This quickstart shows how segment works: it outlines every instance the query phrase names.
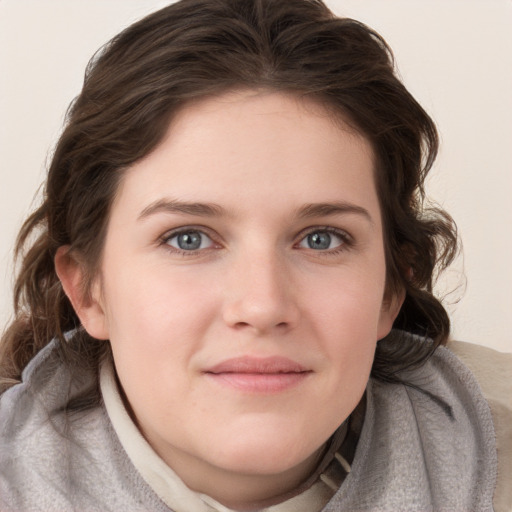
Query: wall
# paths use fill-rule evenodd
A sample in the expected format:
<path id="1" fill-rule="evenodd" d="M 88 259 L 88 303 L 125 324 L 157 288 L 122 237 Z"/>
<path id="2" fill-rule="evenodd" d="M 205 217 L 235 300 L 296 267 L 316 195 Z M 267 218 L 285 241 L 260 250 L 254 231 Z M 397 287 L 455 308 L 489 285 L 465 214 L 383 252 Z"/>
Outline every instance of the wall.
<path id="1" fill-rule="evenodd" d="M 454 337 L 512 352 L 512 93 L 512 1 L 502 0 L 329 0 L 328 4 L 336 13 L 356 18 L 370 25 L 383 35 L 394 50 L 399 70 L 407 86 L 437 122 L 442 138 L 441 153 L 427 185 L 430 195 L 453 215 L 458 223 L 464 246 L 463 258 L 439 281 L 438 292 L 444 296 L 454 324 Z M 86 63 L 96 49 L 128 24 L 168 2 L 151 0 L 0 0 L 0 328 L 9 318 L 12 275 L 11 251 L 17 230 L 31 208 L 36 190 L 44 178 L 45 167 L 61 128 L 67 106 L 79 91 Z"/>

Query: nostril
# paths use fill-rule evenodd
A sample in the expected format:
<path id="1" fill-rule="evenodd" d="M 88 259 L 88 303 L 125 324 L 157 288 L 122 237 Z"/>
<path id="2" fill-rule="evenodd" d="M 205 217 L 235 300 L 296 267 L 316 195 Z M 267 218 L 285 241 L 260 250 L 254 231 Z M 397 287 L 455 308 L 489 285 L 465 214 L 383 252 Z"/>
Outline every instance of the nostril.
<path id="1" fill-rule="evenodd" d="M 235 328 L 240 328 L 238 329 L 249 327 L 250 324 L 246 322 L 236 322 L 234 325 Z"/>
<path id="2" fill-rule="evenodd" d="M 248 328 L 253 327 L 251 323 L 247 322 L 244 322 L 240 321 L 242 322 L 237 322 L 232 326 L 236 329 L 244 329 Z M 280 322 L 274 325 L 274 327 L 281 330 L 286 329 L 290 326 L 288 322 Z"/>

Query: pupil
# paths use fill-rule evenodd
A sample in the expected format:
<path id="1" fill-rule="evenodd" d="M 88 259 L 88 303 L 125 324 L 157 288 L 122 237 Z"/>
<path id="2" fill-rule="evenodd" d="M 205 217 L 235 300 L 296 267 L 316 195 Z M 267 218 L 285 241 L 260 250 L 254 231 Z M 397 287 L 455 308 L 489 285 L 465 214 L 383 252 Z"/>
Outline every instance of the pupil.
<path id="1" fill-rule="evenodd" d="M 308 244 L 310 248 L 315 249 L 328 249 L 330 245 L 331 241 L 331 236 L 327 233 L 315 233 L 308 235 Z"/>
<path id="2" fill-rule="evenodd" d="M 181 249 L 188 250 L 192 250 L 199 249 L 201 245 L 201 237 L 199 233 L 195 232 L 190 232 L 186 233 L 178 235 L 178 244 Z"/>

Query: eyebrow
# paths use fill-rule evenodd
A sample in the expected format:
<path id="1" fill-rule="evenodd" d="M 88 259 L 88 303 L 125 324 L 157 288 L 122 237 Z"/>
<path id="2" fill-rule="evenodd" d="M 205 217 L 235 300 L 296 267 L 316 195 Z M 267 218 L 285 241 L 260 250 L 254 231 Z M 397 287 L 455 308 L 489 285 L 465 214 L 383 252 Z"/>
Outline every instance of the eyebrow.
<path id="1" fill-rule="evenodd" d="M 138 217 L 139 220 L 143 219 L 158 213 L 180 214 L 204 217 L 218 217 L 226 215 L 226 210 L 219 205 L 214 203 L 185 202 L 176 200 L 161 199 L 152 203 L 141 211 Z M 351 214 L 355 214 L 364 217 L 373 225 L 373 220 L 369 212 L 363 207 L 346 202 L 328 202 L 324 203 L 310 203 L 301 207 L 296 211 L 299 218 L 309 218 Z"/>
<path id="2" fill-rule="evenodd" d="M 188 215 L 208 217 L 215 216 L 222 216 L 226 211 L 219 205 L 213 203 L 181 202 L 183 201 L 161 199 L 151 204 L 142 210 L 138 217 L 139 221 L 140 220 L 157 213 L 175 213 Z"/>
<path id="3" fill-rule="evenodd" d="M 360 206 L 346 202 L 332 202 L 327 203 L 313 203 L 305 205 L 298 210 L 298 218 L 306 218 L 330 216 L 350 214 L 354 214 L 365 217 L 373 226 L 374 222 L 368 210 Z"/>

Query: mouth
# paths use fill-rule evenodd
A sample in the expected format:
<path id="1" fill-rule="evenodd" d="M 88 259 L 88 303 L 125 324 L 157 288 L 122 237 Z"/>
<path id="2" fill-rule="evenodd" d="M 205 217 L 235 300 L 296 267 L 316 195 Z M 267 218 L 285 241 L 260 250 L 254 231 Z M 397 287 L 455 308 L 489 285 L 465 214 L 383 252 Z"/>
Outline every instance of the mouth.
<path id="1" fill-rule="evenodd" d="M 206 370 L 203 374 L 220 384 L 247 393 L 255 393 L 272 394 L 282 392 L 298 385 L 311 375 L 312 370 L 306 368 L 294 361 L 284 357 L 269 357 L 263 358 L 245 357 L 226 360 Z"/>

